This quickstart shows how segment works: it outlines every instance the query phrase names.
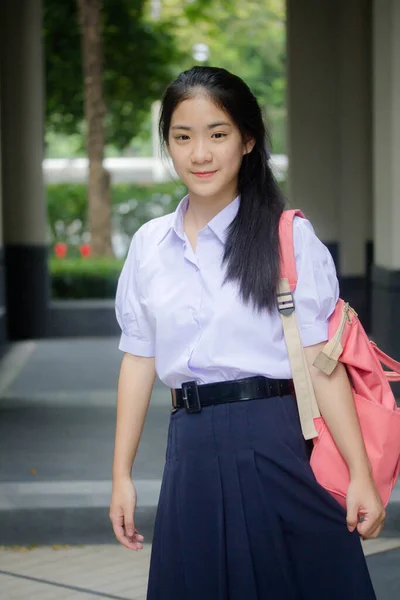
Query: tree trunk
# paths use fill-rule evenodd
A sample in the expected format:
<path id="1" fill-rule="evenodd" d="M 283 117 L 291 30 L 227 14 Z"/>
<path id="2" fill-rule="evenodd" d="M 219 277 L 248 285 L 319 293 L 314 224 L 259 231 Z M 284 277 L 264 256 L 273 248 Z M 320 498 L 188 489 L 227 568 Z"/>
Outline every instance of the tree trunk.
<path id="1" fill-rule="evenodd" d="M 105 108 L 103 96 L 103 57 L 101 31 L 101 0 L 77 0 L 78 11 L 81 29 L 84 89 L 85 114 L 87 125 L 87 150 L 89 162 L 88 197 L 88 224 L 90 233 L 93 256 L 113 256 L 111 237 L 111 199 L 109 177 L 103 168 L 104 148 L 104 124 Z"/>

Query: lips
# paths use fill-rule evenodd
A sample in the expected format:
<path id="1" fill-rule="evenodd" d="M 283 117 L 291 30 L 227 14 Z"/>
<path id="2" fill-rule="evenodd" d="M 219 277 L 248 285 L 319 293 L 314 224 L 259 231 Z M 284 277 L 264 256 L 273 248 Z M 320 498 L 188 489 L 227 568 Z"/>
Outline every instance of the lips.
<path id="1" fill-rule="evenodd" d="M 194 175 L 199 178 L 209 178 L 213 176 L 216 172 L 217 171 L 208 171 L 206 172 L 193 172 L 193 176 Z"/>

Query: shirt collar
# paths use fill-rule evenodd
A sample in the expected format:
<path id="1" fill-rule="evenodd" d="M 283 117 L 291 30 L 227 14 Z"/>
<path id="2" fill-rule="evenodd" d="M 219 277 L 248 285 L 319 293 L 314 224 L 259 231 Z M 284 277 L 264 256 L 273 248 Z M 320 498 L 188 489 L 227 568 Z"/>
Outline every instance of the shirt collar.
<path id="1" fill-rule="evenodd" d="M 238 211 L 240 202 L 240 196 L 237 196 L 232 202 L 223 209 L 210 221 L 206 227 L 209 227 L 222 243 L 225 243 L 227 229 L 234 219 Z M 189 199 L 189 195 L 186 195 L 181 201 L 175 211 L 172 215 L 172 219 L 167 230 L 159 242 L 159 244 L 167 237 L 173 230 L 181 240 L 185 240 L 184 227 L 184 215 L 188 207 Z"/>
<path id="2" fill-rule="evenodd" d="M 222 243 L 225 243 L 226 237 L 226 231 L 229 226 L 232 222 L 236 216 L 239 208 L 240 201 L 240 197 L 238 195 L 232 202 L 223 209 L 208 223 L 208 227 L 212 230 Z"/>
<path id="3" fill-rule="evenodd" d="M 180 239 L 184 241 L 184 222 L 183 218 L 188 206 L 189 197 L 187 194 L 180 202 L 177 207 L 174 213 L 171 214 L 171 219 L 169 225 L 167 229 L 164 233 L 162 237 L 158 242 L 158 246 L 172 233 L 170 232 L 175 232 Z"/>

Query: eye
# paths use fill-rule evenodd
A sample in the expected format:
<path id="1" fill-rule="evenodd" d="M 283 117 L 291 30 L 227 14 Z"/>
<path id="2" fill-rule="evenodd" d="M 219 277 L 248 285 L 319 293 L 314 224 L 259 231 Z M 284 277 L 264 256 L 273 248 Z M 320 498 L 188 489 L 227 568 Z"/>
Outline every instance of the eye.
<path id="1" fill-rule="evenodd" d="M 181 141 L 185 141 L 189 139 L 189 136 L 188 136 L 184 134 L 176 136 L 175 135 L 175 139 Z"/>
<path id="2" fill-rule="evenodd" d="M 213 134 L 213 137 L 215 137 L 215 139 L 223 139 L 227 134 L 220 132 L 218 132 Z"/>

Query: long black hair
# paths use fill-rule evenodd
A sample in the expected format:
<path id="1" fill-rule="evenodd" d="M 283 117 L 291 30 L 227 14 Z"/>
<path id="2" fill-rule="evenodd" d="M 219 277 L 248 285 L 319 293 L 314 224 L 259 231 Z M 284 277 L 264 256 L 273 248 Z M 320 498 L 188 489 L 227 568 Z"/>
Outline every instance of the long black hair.
<path id="1" fill-rule="evenodd" d="M 166 89 L 162 101 L 159 129 L 161 138 L 168 147 L 169 131 L 173 112 L 181 102 L 194 96 L 199 92 L 206 93 L 215 104 L 229 115 L 240 131 L 244 141 L 254 139 L 256 144 L 250 153 L 244 155 L 238 177 L 238 189 L 240 196 L 240 205 L 237 215 L 229 227 L 225 247 L 223 262 L 227 264 L 226 281 L 234 281 L 238 283 L 242 299 L 247 303 L 251 302 L 254 308 L 272 310 L 276 305 L 276 290 L 279 277 L 280 254 L 279 241 L 279 220 L 284 207 L 284 199 L 268 163 L 267 132 L 260 107 L 253 93 L 242 79 L 221 68 L 195 66 L 179 75 L 177 79 Z"/>

